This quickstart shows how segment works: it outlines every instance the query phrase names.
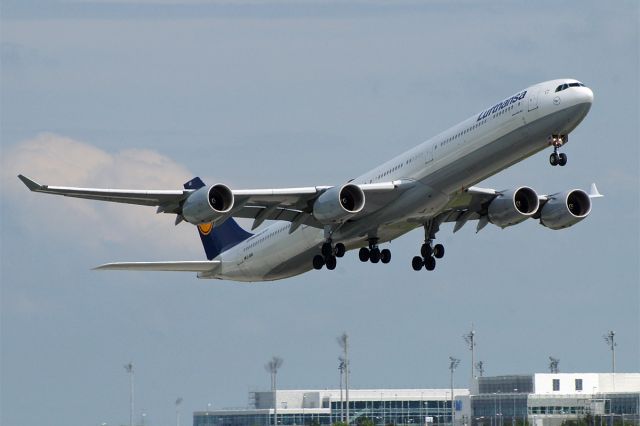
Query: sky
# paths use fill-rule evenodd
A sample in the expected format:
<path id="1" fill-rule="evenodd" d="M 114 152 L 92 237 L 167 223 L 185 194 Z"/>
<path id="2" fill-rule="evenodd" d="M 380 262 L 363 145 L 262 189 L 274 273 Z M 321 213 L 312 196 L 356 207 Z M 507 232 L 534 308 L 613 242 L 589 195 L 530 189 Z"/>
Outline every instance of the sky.
<path id="1" fill-rule="evenodd" d="M 285 359 L 277 378 L 280 388 L 338 388 L 338 335 L 347 331 L 351 342 L 351 385 L 355 388 L 447 388 L 449 355 L 462 359 L 455 376 L 456 386 L 468 386 L 471 358 L 462 336 L 474 327 L 477 336 L 476 359 L 484 362 L 486 375 L 546 372 L 550 355 L 560 359 L 560 372 L 608 372 L 611 357 L 602 335 L 615 329 L 617 372 L 640 372 L 639 169 L 639 7 L 636 1 L 505 2 L 501 1 L 231 1 L 121 0 L 35 1 L 4 0 L 0 9 L 0 227 L 0 424 L 10 426 L 41 424 L 127 424 L 129 383 L 123 364 L 134 363 L 137 419 L 145 412 L 147 425 L 169 425 L 175 421 L 175 400 L 180 397 L 183 424 L 197 409 L 247 406 L 248 391 L 268 389 L 270 381 L 264 365 L 274 354 Z M 192 274 L 91 271 L 99 263 L 128 260 L 197 260 L 205 258 L 194 227 L 145 207 L 115 205 L 30 193 L 16 177 L 19 172 L 50 185 L 175 189 L 194 176 L 237 189 L 341 184 L 533 83 L 562 77 L 579 79 L 595 91 L 594 107 L 570 137 L 567 167 L 549 167 L 546 150 L 479 184 L 501 190 L 525 184 L 544 194 L 596 184 L 605 197 L 594 201 L 592 215 L 572 228 L 554 232 L 531 220 L 504 230 L 490 225 L 477 235 L 472 224 L 453 235 L 451 225 L 444 225 L 437 237 L 448 251 L 434 272 L 414 272 L 409 264 L 424 238 L 419 229 L 389 243 L 394 258 L 389 265 L 361 263 L 349 252 L 334 271 L 315 271 L 280 282 L 253 284 L 198 280 Z"/>

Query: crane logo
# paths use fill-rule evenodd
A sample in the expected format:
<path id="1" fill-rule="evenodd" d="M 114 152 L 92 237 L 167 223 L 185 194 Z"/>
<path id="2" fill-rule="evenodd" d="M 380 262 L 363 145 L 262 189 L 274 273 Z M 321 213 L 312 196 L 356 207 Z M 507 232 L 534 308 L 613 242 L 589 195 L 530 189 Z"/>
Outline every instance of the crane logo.
<path id="1" fill-rule="evenodd" d="M 206 235 L 210 234 L 210 233 L 213 228 L 213 224 L 210 222 L 208 223 L 206 223 L 197 225 L 199 231 L 202 235 Z"/>

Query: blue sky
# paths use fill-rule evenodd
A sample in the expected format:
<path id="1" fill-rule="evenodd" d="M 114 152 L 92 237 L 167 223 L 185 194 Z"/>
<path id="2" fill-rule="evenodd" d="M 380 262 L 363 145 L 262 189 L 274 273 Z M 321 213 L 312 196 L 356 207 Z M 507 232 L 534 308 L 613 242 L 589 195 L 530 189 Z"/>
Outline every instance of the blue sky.
<path id="1" fill-rule="evenodd" d="M 449 355 L 463 359 L 455 383 L 468 383 L 469 355 L 461 336 L 474 324 L 477 334 L 477 358 L 484 361 L 487 375 L 546 371 L 549 354 L 560 359 L 560 371 L 608 371 L 609 354 L 601 336 L 612 328 L 618 333 L 617 364 L 619 371 L 640 371 L 639 250 L 638 7 L 637 2 L 481 2 L 159 1 L 5 1 L 2 6 L 0 114 L 1 160 L 1 424 L 124 424 L 128 419 L 128 379 L 122 366 L 131 360 L 136 368 L 136 411 L 146 410 L 148 425 L 173 423 L 175 398 L 184 397 L 183 415 L 207 407 L 245 406 L 247 390 L 268 388 L 269 377 L 262 367 L 274 353 L 285 359 L 277 382 L 285 388 L 338 387 L 336 336 L 347 330 L 352 340 L 352 385 L 356 387 L 447 387 Z M 435 273 L 416 273 L 409 267 L 423 236 L 417 230 L 391 243 L 393 262 L 387 266 L 362 264 L 350 252 L 334 272 L 320 271 L 277 283 L 252 285 L 197 280 L 189 274 L 97 273 L 90 268 L 108 261 L 204 258 L 194 229 L 144 207 L 114 206 L 29 193 L 15 177 L 20 172 L 49 184 L 141 188 L 178 188 L 194 175 L 237 188 L 340 184 L 532 83 L 563 77 L 576 77 L 594 90 L 595 100 L 590 114 L 570 138 L 568 167 L 551 169 L 543 152 L 481 183 L 501 190 L 525 184 L 544 194 L 596 183 L 605 198 L 596 201 L 591 216 L 571 229 L 555 232 L 529 221 L 508 230 L 488 227 L 476 236 L 472 225 L 453 235 L 448 225 L 437 235 L 448 251 Z"/>

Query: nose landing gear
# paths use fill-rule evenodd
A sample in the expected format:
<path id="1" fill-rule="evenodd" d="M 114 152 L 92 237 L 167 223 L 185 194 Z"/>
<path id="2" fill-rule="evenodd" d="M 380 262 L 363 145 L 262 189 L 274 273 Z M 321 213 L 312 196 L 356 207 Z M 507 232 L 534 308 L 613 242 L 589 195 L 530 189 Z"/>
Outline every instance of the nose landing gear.
<path id="1" fill-rule="evenodd" d="M 549 161 L 552 166 L 557 166 L 555 165 L 564 166 L 567 164 L 567 155 L 564 153 L 559 153 L 559 148 L 567 142 L 568 142 L 568 135 L 552 135 L 549 139 L 549 144 L 553 146 L 554 152 L 549 156 Z"/>

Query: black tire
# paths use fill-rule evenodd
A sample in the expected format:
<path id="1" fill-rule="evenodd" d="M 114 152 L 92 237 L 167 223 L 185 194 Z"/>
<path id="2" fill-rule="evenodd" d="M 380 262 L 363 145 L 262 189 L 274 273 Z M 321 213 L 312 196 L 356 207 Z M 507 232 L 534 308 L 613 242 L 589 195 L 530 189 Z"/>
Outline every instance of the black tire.
<path id="1" fill-rule="evenodd" d="M 317 270 L 321 270 L 325 263 L 324 257 L 320 255 L 316 255 L 313 259 L 313 268 Z"/>
<path id="2" fill-rule="evenodd" d="M 412 260 L 412 268 L 416 271 L 417 271 L 421 270 L 424 265 L 423 259 L 421 257 L 417 256 L 414 256 Z"/>
<path id="3" fill-rule="evenodd" d="M 335 251 L 335 256 L 339 258 L 343 257 L 346 252 L 346 247 L 341 243 L 337 243 L 335 246 L 334 253 Z"/>
<path id="4" fill-rule="evenodd" d="M 436 265 L 436 261 L 435 258 L 430 256 L 430 257 L 425 258 L 424 262 L 425 266 L 425 267 L 428 271 L 432 271 L 434 270 Z"/>
<path id="5" fill-rule="evenodd" d="M 337 262 L 336 257 L 334 256 L 328 256 L 325 260 L 326 268 L 329 270 L 333 270 L 336 268 Z"/>
<path id="6" fill-rule="evenodd" d="M 371 263 L 378 263 L 380 260 L 380 255 L 381 257 L 380 250 L 377 248 L 375 248 L 370 251 L 370 259 Z"/>
<path id="7" fill-rule="evenodd" d="M 384 249 L 381 251 L 380 258 L 382 263 L 384 264 L 388 264 L 391 260 L 391 253 L 389 249 Z"/>
<path id="8" fill-rule="evenodd" d="M 368 248 L 364 247 L 362 247 L 359 251 L 359 258 L 361 262 L 368 262 L 370 257 L 370 252 Z"/>
<path id="9" fill-rule="evenodd" d="M 556 166 L 558 163 L 558 156 L 555 152 L 551 154 L 549 158 L 549 161 L 552 166 Z"/>
<path id="10" fill-rule="evenodd" d="M 558 164 L 561 166 L 565 166 L 567 163 L 567 155 L 564 153 L 560 153 L 559 155 Z"/>
<path id="11" fill-rule="evenodd" d="M 431 256 L 432 252 L 432 248 L 430 244 L 426 244 L 426 243 L 421 246 L 421 255 L 425 258 Z"/>
<path id="12" fill-rule="evenodd" d="M 323 244 L 321 250 L 322 255 L 325 257 L 331 256 L 332 254 L 332 247 L 330 243 L 326 242 L 324 243 Z"/>
<path id="13" fill-rule="evenodd" d="M 433 255 L 434 257 L 439 259 L 443 258 L 445 253 L 445 249 L 443 245 L 441 244 L 436 244 L 434 247 L 433 251 Z"/>

